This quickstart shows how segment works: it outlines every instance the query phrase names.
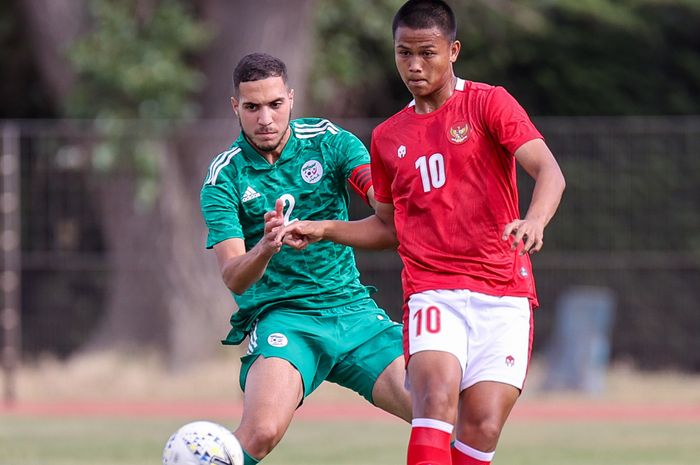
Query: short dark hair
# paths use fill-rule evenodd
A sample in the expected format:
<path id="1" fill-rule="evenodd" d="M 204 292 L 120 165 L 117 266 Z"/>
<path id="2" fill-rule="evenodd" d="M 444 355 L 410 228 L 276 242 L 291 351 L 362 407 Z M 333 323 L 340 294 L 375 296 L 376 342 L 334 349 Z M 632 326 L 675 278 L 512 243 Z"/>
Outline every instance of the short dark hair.
<path id="1" fill-rule="evenodd" d="M 456 40 L 456 21 L 454 13 L 447 3 L 442 0 L 409 0 L 399 9 L 394 17 L 392 25 L 392 33 L 395 38 L 398 27 L 403 26 L 413 29 L 429 29 L 433 27 L 439 28 L 443 35 L 452 42 Z"/>
<path id="2" fill-rule="evenodd" d="M 239 86 L 241 82 L 248 82 L 261 80 L 273 77 L 281 77 L 286 86 L 288 79 L 286 65 L 282 60 L 265 53 L 252 53 L 243 57 L 238 63 L 233 73 L 234 94 L 238 96 Z"/>

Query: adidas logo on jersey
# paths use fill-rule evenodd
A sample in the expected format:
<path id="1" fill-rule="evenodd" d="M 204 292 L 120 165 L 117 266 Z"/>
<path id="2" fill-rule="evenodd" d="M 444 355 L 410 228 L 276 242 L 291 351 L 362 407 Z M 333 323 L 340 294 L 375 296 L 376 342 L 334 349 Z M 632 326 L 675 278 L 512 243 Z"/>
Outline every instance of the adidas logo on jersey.
<path id="1" fill-rule="evenodd" d="M 252 187 L 248 186 L 245 191 L 242 200 L 242 202 L 246 202 L 252 200 L 261 196 L 261 194 L 255 191 Z"/>

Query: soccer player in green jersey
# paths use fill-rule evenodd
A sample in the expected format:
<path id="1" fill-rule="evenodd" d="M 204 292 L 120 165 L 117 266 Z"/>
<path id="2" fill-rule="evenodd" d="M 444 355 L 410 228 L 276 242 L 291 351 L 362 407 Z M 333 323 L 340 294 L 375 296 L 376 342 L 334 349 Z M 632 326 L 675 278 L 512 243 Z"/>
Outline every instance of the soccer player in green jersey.
<path id="1" fill-rule="evenodd" d="M 325 380 L 350 388 L 380 408 L 410 422 L 410 397 L 405 389 L 402 350 L 402 326 L 394 322 L 370 297 L 370 290 L 361 284 L 352 249 L 329 241 L 319 242 L 300 252 L 284 245 L 279 233 L 284 225 L 296 220 L 328 219 L 348 220 L 348 184 L 371 204 L 373 200 L 368 151 L 356 137 L 325 119 L 311 118 L 291 120 L 294 92 L 288 87 L 286 69 L 282 60 L 257 52 L 241 59 L 234 72 L 234 95 L 230 100 L 241 127 L 241 135 L 230 148 L 213 159 L 201 191 L 201 207 L 209 232 L 206 246 L 215 250 L 225 284 L 233 293 L 239 309 L 231 318 L 231 329 L 224 344 L 239 344 L 249 335 L 248 352 L 243 356 L 239 382 L 244 392 L 243 418 L 234 433 L 245 451 L 245 465 L 255 464 L 269 453 L 281 439 L 303 399 Z M 394 244 L 394 235 L 387 235 L 385 245 Z"/>

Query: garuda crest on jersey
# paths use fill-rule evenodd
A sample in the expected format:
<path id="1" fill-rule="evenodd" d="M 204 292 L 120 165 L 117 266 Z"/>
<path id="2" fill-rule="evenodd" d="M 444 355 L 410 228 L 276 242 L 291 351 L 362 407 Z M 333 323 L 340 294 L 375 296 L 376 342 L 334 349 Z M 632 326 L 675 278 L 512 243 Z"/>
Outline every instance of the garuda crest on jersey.
<path id="1" fill-rule="evenodd" d="M 455 144 L 461 144 L 465 142 L 468 138 L 470 130 L 468 123 L 463 121 L 454 124 L 449 128 L 448 133 L 448 137 L 450 141 Z"/>

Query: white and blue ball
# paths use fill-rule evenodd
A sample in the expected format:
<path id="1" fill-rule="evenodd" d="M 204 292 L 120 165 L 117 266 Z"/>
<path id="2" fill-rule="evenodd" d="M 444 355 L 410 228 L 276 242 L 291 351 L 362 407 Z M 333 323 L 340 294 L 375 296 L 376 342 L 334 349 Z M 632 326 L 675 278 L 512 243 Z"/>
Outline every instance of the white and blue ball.
<path id="1" fill-rule="evenodd" d="M 225 427 L 216 423 L 208 421 L 196 421 L 184 425 L 173 434 L 167 442 L 163 451 L 162 460 L 163 465 L 243 465 L 243 451 L 236 437 Z"/>

